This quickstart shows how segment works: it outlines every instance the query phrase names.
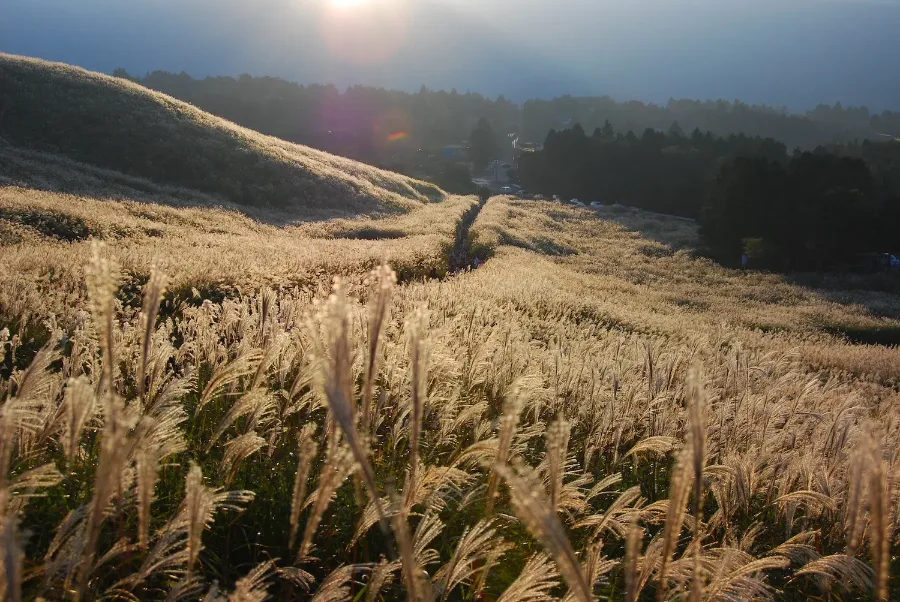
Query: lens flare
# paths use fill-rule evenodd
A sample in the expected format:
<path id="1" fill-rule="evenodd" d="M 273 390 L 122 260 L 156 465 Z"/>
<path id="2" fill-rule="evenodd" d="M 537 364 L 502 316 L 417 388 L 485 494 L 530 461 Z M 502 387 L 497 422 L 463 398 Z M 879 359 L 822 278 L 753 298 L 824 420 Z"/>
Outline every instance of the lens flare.
<path id="1" fill-rule="evenodd" d="M 387 142 L 392 142 L 405 139 L 408 137 L 408 133 L 400 131 L 402 132 L 397 132 L 390 134 L 387 138 Z"/>

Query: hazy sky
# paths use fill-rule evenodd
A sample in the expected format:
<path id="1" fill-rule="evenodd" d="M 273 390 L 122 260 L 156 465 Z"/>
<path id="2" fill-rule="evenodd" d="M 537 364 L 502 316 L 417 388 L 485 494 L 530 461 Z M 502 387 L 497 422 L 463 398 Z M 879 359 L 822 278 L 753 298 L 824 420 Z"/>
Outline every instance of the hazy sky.
<path id="1" fill-rule="evenodd" d="M 633 98 L 664 103 L 669 98 L 737 98 L 802 110 L 824 101 L 900 110 L 900 0 L 248 0 L 0 0 L 0 49 L 4 51 L 62 61 L 109 73 L 117 65 L 139 75 L 149 70 L 186 71 L 194 76 L 251 74 L 280 76 L 303 83 L 332 82 L 340 86 L 358 83 L 414 90 L 424 83 L 432 88 L 469 90 L 521 100 L 565 94 L 608 94 L 622 100 Z"/>

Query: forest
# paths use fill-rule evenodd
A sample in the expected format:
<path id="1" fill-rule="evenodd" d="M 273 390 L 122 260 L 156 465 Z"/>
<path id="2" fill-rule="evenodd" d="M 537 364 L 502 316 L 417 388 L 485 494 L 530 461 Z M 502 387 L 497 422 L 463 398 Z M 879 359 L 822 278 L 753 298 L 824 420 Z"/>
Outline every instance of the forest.
<path id="1" fill-rule="evenodd" d="M 700 220 L 707 245 L 721 258 L 732 262 L 747 251 L 756 267 L 819 269 L 851 263 L 857 253 L 886 252 L 900 247 L 900 238 L 892 226 L 900 215 L 900 144 L 891 141 L 836 144 L 807 151 L 788 151 L 784 144 L 771 138 L 749 137 L 743 134 L 720 137 L 696 129 L 688 137 L 675 122 L 665 134 L 648 128 L 641 136 L 617 133 L 609 122 L 588 136 L 580 125 L 547 135 L 543 151 L 522 154 L 518 175 L 527 190 L 607 204 L 621 204 Z"/>
<path id="2" fill-rule="evenodd" d="M 188 102 L 216 115 L 261 132 L 369 162 L 389 163 L 399 149 L 437 149 L 466 140 L 479 118 L 486 118 L 497 135 L 517 134 L 530 141 L 541 141 L 551 129 L 563 129 L 579 122 L 588 132 L 608 121 L 618 131 L 665 130 L 676 120 L 686 132 L 697 128 L 721 136 L 743 133 L 752 137 L 774 137 L 792 148 L 812 149 L 816 146 L 855 140 L 900 137 L 900 112 L 871 113 L 867 108 L 820 105 L 804 114 L 793 114 L 782 108 L 747 104 L 740 101 L 671 99 L 663 106 L 632 100 L 623 103 L 608 97 L 559 97 L 551 100 L 531 99 L 520 105 L 502 96 L 492 99 L 477 93 L 435 90 L 422 86 L 417 94 L 355 85 L 342 92 L 332 85 L 302 85 L 274 77 L 211 77 L 196 79 L 185 73 L 151 72 L 140 78 L 120 68 L 114 74 Z M 401 139 L 391 136 L 403 132 Z"/>

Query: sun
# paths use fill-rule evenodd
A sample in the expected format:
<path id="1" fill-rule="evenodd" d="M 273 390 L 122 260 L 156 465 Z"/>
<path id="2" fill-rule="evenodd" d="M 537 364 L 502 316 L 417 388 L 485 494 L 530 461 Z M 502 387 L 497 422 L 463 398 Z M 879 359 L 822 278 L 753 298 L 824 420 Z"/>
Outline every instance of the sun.
<path id="1" fill-rule="evenodd" d="M 341 9 L 345 9 L 354 8 L 367 4 L 371 0 L 329 0 L 332 7 Z"/>

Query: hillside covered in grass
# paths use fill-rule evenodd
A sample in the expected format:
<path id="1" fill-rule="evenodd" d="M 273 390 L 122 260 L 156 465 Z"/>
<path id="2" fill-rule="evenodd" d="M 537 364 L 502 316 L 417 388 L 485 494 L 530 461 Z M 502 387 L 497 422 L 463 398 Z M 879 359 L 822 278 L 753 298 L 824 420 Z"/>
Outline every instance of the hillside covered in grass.
<path id="1" fill-rule="evenodd" d="M 860 341 L 892 341 L 900 334 L 900 305 L 872 279 L 810 287 L 775 274 L 729 270 L 696 253 L 695 222 L 618 207 L 592 209 L 554 202 L 450 196 L 431 204 L 406 196 L 401 213 L 372 197 L 361 216 L 345 204 L 329 218 L 291 220 L 288 210 L 222 205 L 219 194 L 92 164 L 82 155 L 0 146 L 0 570 L 0 600 L 394 601 L 638 601 L 885 600 L 898 589 L 900 486 L 900 348 Z M 476 270 L 452 270 L 476 256 L 487 261 Z"/>
<path id="2" fill-rule="evenodd" d="M 28 159 L 11 153 L 9 146 L 61 156 L 77 162 L 148 180 L 154 183 L 198 191 L 237 205 L 295 210 L 368 212 L 408 210 L 422 203 L 443 198 L 443 192 L 433 185 L 251 131 L 202 111 L 190 105 L 131 82 L 62 64 L 0 53 L 0 151 L 7 153 L 3 161 L 16 165 Z"/>

